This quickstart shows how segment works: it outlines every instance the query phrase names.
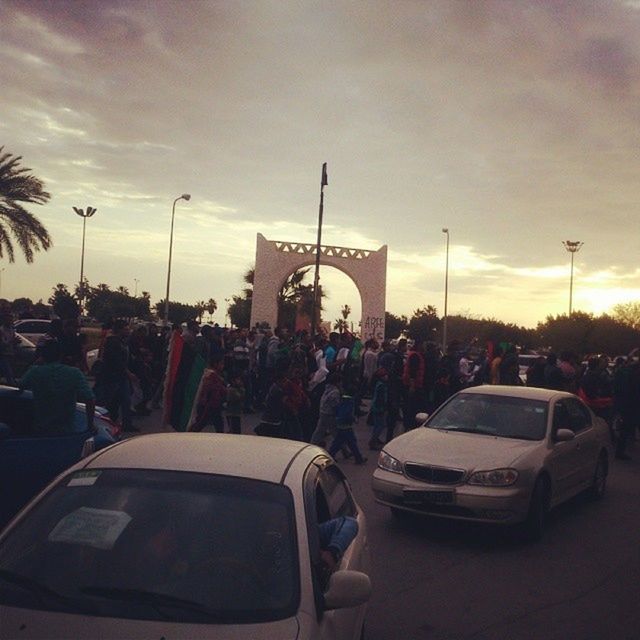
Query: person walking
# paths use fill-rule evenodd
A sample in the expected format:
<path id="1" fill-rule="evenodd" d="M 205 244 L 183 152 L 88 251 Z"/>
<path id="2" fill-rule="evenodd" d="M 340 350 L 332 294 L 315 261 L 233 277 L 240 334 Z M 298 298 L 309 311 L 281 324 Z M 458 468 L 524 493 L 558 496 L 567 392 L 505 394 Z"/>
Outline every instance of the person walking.
<path id="1" fill-rule="evenodd" d="M 196 402 L 196 409 L 195 418 L 189 429 L 190 431 L 201 432 L 207 426 L 212 425 L 218 433 L 224 433 L 224 421 L 222 412 L 224 403 L 227 396 L 227 391 L 222 373 L 224 369 L 224 358 L 219 354 L 211 356 L 210 368 L 205 371 Z"/>
<path id="2" fill-rule="evenodd" d="M 34 424 L 37 430 L 44 435 L 74 432 L 76 407 L 78 401 L 85 403 L 87 426 L 88 431 L 94 431 L 95 397 L 83 373 L 78 368 L 61 363 L 62 351 L 59 341 L 51 340 L 43 344 L 41 350 L 43 364 L 31 366 L 20 381 L 19 390 L 28 389 L 33 392 L 34 408 Z"/>
<path id="3" fill-rule="evenodd" d="M 354 398 L 350 396 L 342 396 L 336 408 L 336 423 L 335 436 L 331 445 L 328 451 L 333 458 L 339 450 L 344 450 L 345 445 L 353 456 L 356 464 L 361 465 L 367 463 L 367 458 L 363 457 L 359 449 L 353 427 L 355 420 L 355 405 Z"/>
<path id="4" fill-rule="evenodd" d="M 131 398 L 131 382 L 134 375 L 129 368 L 129 355 L 128 340 L 130 333 L 128 323 L 124 320 L 117 320 L 113 322 L 112 334 L 107 337 L 104 344 L 103 359 L 96 385 L 99 390 L 99 400 L 104 403 L 111 419 L 117 421 L 121 415 L 122 430 L 130 432 L 139 432 L 138 428 L 133 426 L 132 421 Z"/>
<path id="5" fill-rule="evenodd" d="M 369 449 L 373 451 L 380 451 L 384 445 L 380 438 L 381 435 L 386 426 L 386 419 L 388 410 L 389 388 L 389 376 L 386 368 L 379 368 L 374 375 L 375 383 L 370 412 L 373 420 L 373 428 L 371 437 L 369 441 Z"/>
<path id="6" fill-rule="evenodd" d="M 325 389 L 320 401 L 319 414 L 317 425 L 311 437 L 310 443 L 325 446 L 327 434 L 333 434 L 336 427 L 336 409 L 341 399 L 341 375 L 337 372 L 332 372 L 327 376 Z"/>
<path id="7" fill-rule="evenodd" d="M 15 347 L 18 341 L 15 330 L 13 326 L 13 321 L 11 313 L 3 313 L 2 320 L 0 326 L 0 378 L 4 378 L 6 385 L 14 386 L 16 381 L 14 377 L 12 363 L 15 352 Z"/>
<path id="8" fill-rule="evenodd" d="M 246 392 L 241 372 L 233 371 L 231 378 L 231 382 L 227 389 L 226 400 L 226 413 L 227 425 L 230 433 L 240 434 L 242 425 L 242 416 Z"/>

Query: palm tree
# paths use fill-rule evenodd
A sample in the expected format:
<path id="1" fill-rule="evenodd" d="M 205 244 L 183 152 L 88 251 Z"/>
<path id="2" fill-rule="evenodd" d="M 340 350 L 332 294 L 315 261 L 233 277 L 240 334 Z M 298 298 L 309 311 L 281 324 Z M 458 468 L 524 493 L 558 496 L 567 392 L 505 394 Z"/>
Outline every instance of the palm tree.
<path id="1" fill-rule="evenodd" d="M 211 298 L 207 301 L 206 306 L 206 310 L 209 315 L 210 319 L 211 322 L 213 315 L 217 309 L 217 303 L 215 299 Z"/>
<path id="2" fill-rule="evenodd" d="M 201 300 L 202 301 L 197 301 L 194 306 L 195 306 L 197 318 L 198 318 L 198 322 L 202 323 L 202 316 L 203 316 L 206 309 L 206 304 L 205 302 Z"/>
<path id="3" fill-rule="evenodd" d="M 18 244 L 24 255 L 27 262 L 32 264 L 34 257 L 34 253 L 42 249 L 46 251 L 51 247 L 52 241 L 47 230 L 39 220 L 25 209 L 21 203 L 44 204 L 50 199 L 50 194 L 44 190 L 44 183 L 28 172 L 32 170 L 20 166 L 21 156 L 16 157 L 9 153 L 2 153 L 5 147 L 0 147 L 0 257 L 8 256 L 9 262 L 15 262 L 14 247 L 14 240 Z"/>

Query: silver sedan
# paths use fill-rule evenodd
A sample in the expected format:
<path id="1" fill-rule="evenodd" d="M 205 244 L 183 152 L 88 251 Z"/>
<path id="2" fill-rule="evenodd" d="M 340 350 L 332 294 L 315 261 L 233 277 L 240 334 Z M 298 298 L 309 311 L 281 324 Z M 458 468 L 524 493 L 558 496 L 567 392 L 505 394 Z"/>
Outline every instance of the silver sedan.
<path id="1" fill-rule="evenodd" d="M 550 509 L 587 489 L 598 499 L 604 494 L 611 455 L 611 442 L 607 425 L 573 394 L 543 389 L 501 386 L 483 386 L 466 389 L 455 395 L 430 417 L 422 415 L 424 425 L 394 439 L 381 450 L 372 485 L 376 501 L 387 506 L 398 516 L 411 512 L 449 518 L 505 524 L 523 523 L 526 532 L 533 540 L 541 536 L 547 513 Z"/>

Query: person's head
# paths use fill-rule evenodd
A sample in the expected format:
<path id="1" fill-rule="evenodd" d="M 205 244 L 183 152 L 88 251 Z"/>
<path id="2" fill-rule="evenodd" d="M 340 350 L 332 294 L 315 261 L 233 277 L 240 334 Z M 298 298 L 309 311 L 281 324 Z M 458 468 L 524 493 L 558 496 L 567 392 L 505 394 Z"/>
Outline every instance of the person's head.
<path id="1" fill-rule="evenodd" d="M 342 379 L 342 375 L 338 372 L 332 372 L 327 376 L 326 381 L 328 385 L 332 385 L 338 387 L 340 386 Z"/>
<path id="2" fill-rule="evenodd" d="M 63 321 L 60 319 L 53 319 L 49 327 L 49 332 L 48 330 L 49 335 L 57 337 L 62 336 L 63 332 Z"/>
<path id="3" fill-rule="evenodd" d="M 407 339 L 403 338 L 402 338 L 398 340 L 397 345 L 397 352 L 401 354 L 404 354 L 407 350 Z"/>
<path id="4" fill-rule="evenodd" d="M 128 322 L 122 319 L 118 319 L 114 321 L 112 329 L 113 334 L 122 337 L 127 337 L 129 334 L 129 327 Z"/>
<path id="5" fill-rule="evenodd" d="M 547 365 L 549 365 L 553 366 L 557 365 L 557 356 L 554 352 L 550 352 L 547 356 Z"/>
<path id="6" fill-rule="evenodd" d="M 340 338 L 340 334 L 336 332 L 331 332 L 329 336 L 329 341 L 332 346 L 337 346 L 339 343 Z"/>
<path id="7" fill-rule="evenodd" d="M 220 373 L 224 370 L 224 357 L 219 353 L 213 353 L 210 358 L 210 368 Z"/>
<path id="8" fill-rule="evenodd" d="M 213 328 L 209 325 L 203 325 L 201 329 L 201 334 L 206 340 L 210 339 L 213 333 Z"/>
<path id="9" fill-rule="evenodd" d="M 48 364 L 58 362 L 60 361 L 62 353 L 61 349 L 60 344 L 57 339 L 49 339 L 44 342 L 41 349 L 41 354 L 44 362 Z"/>
<path id="10" fill-rule="evenodd" d="M 594 371 L 598 369 L 599 367 L 599 358 L 594 356 L 593 356 L 588 359 L 587 367 L 589 371 Z"/>
<path id="11" fill-rule="evenodd" d="M 200 329 L 200 325 L 197 321 L 192 319 L 192 320 L 187 321 L 187 330 L 194 335 L 198 335 Z"/>
<path id="12" fill-rule="evenodd" d="M 238 388 L 244 386 L 242 376 L 236 373 L 234 373 L 231 378 L 231 385 Z"/>

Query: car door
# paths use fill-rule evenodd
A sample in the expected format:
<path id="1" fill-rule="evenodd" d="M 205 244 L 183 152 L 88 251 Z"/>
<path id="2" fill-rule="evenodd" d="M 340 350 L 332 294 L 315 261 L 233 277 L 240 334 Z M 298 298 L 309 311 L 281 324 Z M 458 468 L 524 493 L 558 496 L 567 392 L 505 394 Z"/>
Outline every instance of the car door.
<path id="1" fill-rule="evenodd" d="M 346 479 L 335 463 L 328 458 L 323 457 L 317 461 L 315 471 L 307 478 L 308 488 L 304 493 L 307 503 L 307 518 L 312 558 L 316 559 L 313 569 L 315 577 L 314 584 L 316 606 L 321 613 L 318 621 L 319 637 L 323 640 L 355 640 L 360 637 L 365 611 L 365 606 L 323 612 L 323 599 L 322 594 L 326 588 L 328 576 L 321 571 L 319 539 L 317 531 L 320 523 L 330 519 L 345 516 L 355 517 L 358 522 L 358 534 L 345 551 L 338 568 L 369 572 L 369 553 L 364 515 L 357 507 Z"/>
<path id="2" fill-rule="evenodd" d="M 591 483 L 593 476 L 599 451 L 596 430 L 593 424 L 593 417 L 589 409 L 577 398 L 567 398 L 565 401 L 568 411 L 571 428 L 575 434 L 575 438 L 577 454 L 580 470 L 578 481 L 579 488 L 586 488 Z"/>
<path id="3" fill-rule="evenodd" d="M 0 517 L 0 526 L 10 518 L 56 476 L 80 459 L 84 442 L 89 436 L 88 432 L 47 434 L 38 432 L 35 428 L 33 417 L 33 401 L 31 392 L 20 393 L 11 390 L 0 395 L 0 422 L 6 425 L 0 437 Z"/>
<path id="4" fill-rule="evenodd" d="M 552 475 L 554 490 L 553 503 L 561 502 L 577 492 L 581 481 L 582 473 L 582 461 L 580 447 L 580 441 L 575 438 L 571 440 L 562 442 L 556 441 L 555 436 L 559 429 L 568 429 L 573 430 L 571 426 L 571 416 L 567 404 L 568 398 L 562 398 L 556 402 L 553 408 L 551 439 L 551 450 L 548 460 L 548 467 Z"/>

